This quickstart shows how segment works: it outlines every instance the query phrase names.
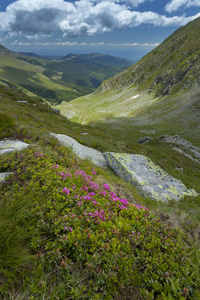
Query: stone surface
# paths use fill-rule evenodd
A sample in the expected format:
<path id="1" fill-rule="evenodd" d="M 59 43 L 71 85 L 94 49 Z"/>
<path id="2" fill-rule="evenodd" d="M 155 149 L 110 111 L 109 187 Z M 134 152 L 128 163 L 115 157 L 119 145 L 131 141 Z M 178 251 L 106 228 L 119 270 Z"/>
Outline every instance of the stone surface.
<path id="1" fill-rule="evenodd" d="M 18 140 L 4 140 L 0 141 L 0 155 L 3 154 L 15 151 L 19 151 L 24 149 L 28 147 L 29 145 L 29 144 L 22 142 Z"/>
<path id="2" fill-rule="evenodd" d="M 53 136 L 58 139 L 58 141 L 62 143 L 64 146 L 71 147 L 73 151 L 79 158 L 83 159 L 87 159 L 89 160 L 96 165 L 102 167 L 106 167 L 107 165 L 106 161 L 102 153 L 96 150 L 86 146 L 82 145 L 79 143 L 74 139 L 66 135 L 62 134 L 59 134 L 49 133 Z"/>
<path id="3" fill-rule="evenodd" d="M 200 163 L 200 148 L 194 146 L 188 141 L 182 138 L 178 135 L 170 136 L 171 135 L 166 135 L 158 139 L 162 142 L 169 143 L 174 145 L 173 149 L 183 154 L 188 157 L 194 161 L 198 163 Z"/>
<path id="4" fill-rule="evenodd" d="M 198 194 L 193 190 L 188 190 L 184 184 L 180 181 L 168 174 L 161 168 L 157 165 L 153 163 L 150 159 L 142 155 L 129 154 L 121 153 L 116 153 L 108 152 L 103 155 L 109 165 L 117 175 L 127 181 L 129 181 L 134 185 L 138 186 L 141 191 L 146 195 L 153 199 L 163 201 L 172 200 L 170 199 L 179 200 L 186 195 L 191 196 L 197 196 Z"/>
<path id="5" fill-rule="evenodd" d="M 138 143 L 141 144 L 145 144 L 152 140 L 154 138 L 146 136 L 144 137 L 139 138 Z"/>
<path id="6" fill-rule="evenodd" d="M 17 103 L 28 104 L 28 101 L 16 101 Z"/>
<path id="7" fill-rule="evenodd" d="M 55 113 L 60 114 L 60 110 L 55 108 L 52 108 L 52 109 Z"/>
<path id="8" fill-rule="evenodd" d="M 5 181 L 6 177 L 7 177 L 12 174 L 14 173 L 10 172 L 6 172 L 4 173 L 0 173 L 0 183 Z"/>

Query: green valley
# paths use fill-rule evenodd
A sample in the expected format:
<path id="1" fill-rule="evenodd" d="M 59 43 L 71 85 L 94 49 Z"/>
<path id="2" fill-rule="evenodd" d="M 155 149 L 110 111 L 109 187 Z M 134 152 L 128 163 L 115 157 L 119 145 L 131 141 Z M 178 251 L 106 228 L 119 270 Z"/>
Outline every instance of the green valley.
<path id="1" fill-rule="evenodd" d="M 12 52 L 1 45 L 0 52 L 0 79 L 14 84 L 25 91 L 43 98 L 55 105 L 60 103 L 63 101 L 69 101 L 77 97 L 91 92 L 100 85 L 102 81 L 122 71 L 131 65 L 129 61 L 109 56 L 97 54 L 90 54 L 82 56 L 76 55 L 69 56 L 68 58 L 64 57 L 59 60 L 51 61 L 35 57 L 26 56 L 18 53 Z"/>

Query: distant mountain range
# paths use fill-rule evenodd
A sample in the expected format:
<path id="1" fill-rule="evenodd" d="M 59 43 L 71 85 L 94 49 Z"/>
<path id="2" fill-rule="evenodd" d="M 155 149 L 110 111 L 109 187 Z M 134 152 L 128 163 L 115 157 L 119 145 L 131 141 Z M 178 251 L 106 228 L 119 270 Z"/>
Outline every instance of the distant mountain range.
<path id="1" fill-rule="evenodd" d="M 42 56 L 32 53 L 15 53 L 0 45 L 0 81 L 20 87 L 28 91 L 28 92 L 44 98 L 53 104 L 58 104 L 65 100 L 65 101 L 69 101 L 79 96 L 91 93 L 93 91 L 106 79 L 119 73 L 133 64 L 128 60 L 106 55 L 96 54 L 79 55 L 71 54 L 64 57 L 51 56 Z"/>
<path id="2" fill-rule="evenodd" d="M 129 65 L 133 63 L 133 62 L 127 59 L 123 58 L 123 59 L 109 55 L 104 55 L 96 53 L 86 54 L 81 54 L 79 55 L 71 53 L 63 57 L 60 57 L 59 60 L 65 61 L 69 61 L 78 63 L 84 61 L 97 64 L 120 66 L 124 68 L 127 64 Z"/>
<path id="3" fill-rule="evenodd" d="M 44 59 L 47 60 L 57 60 L 61 57 L 60 56 L 52 55 L 40 55 L 30 52 L 19 52 L 20 54 L 31 57 Z"/>
<path id="4" fill-rule="evenodd" d="M 89 95 L 78 98 L 68 103 L 63 103 L 58 106 L 62 113 L 71 120 L 82 124 L 100 122 L 109 123 L 113 122 L 119 126 L 123 126 L 124 123 L 129 122 L 133 126 L 148 127 L 151 132 L 156 132 L 156 128 L 163 128 L 163 133 L 171 132 L 178 133 L 185 133 L 197 139 L 200 131 L 200 40 L 199 36 L 200 30 L 200 17 L 177 30 L 161 44 L 134 65 L 121 73 L 105 81 L 101 85 L 96 91 Z"/>

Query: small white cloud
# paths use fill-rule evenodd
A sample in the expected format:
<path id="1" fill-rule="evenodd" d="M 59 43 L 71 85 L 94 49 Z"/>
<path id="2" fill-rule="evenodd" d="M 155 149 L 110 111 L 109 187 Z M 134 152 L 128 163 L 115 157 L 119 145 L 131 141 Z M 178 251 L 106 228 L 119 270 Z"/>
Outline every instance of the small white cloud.
<path id="1" fill-rule="evenodd" d="M 192 6 L 200 6 L 200 0 L 172 0 L 165 6 L 165 10 L 170 13 L 174 12 L 180 9 L 181 8 L 188 8 Z"/>

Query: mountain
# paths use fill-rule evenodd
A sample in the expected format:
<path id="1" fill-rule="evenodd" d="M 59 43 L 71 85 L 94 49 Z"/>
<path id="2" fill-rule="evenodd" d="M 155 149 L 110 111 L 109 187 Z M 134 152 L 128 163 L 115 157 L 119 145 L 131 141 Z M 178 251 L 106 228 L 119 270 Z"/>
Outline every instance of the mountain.
<path id="1" fill-rule="evenodd" d="M 183 89 L 187 90 L 193 87 L 198 87 L 200 84 L 200 42 L 199 38 L 200 26 L 200 17 L 185 26 L 177 30 L 160 45 L 149 53 L 141 60 L 123 73 L 117 76 L 112 80 L 108 82 L 109 89 L 111 88 L 129 86 L 133 84 L 137 86 L 139 90 L 146 90 L 148 93 L 153 92 L 157 96 L 163 96 L 175 93 Z M 105 84 L 99 90 L 99 92 L 105 89 Z"/>
<path id="2" fill-rule="evenodd" d="M 20 54 L 27 56 L 38 58 L 44 59 L 47 60 L 56 60 L 60 58 L 60 56 L 52 55 L 40 55 L 30 52 L 20 52 Z"/>
<path id="3" fill-rule="evenodd" d="M 111 127 L 112 121 L 122 126 L 128 122 L 133 126 L 140 126 L 142 131 L 146 127 L 153 132 L 159 132 L 165 134 L 169 132 L 176 134 L 180 133 L 185 134 L 187 138 L 199 140 L 200 120 L 200 59 L 200 41 L 199 37 L 200 27 L 200 17 L 177 30 L 161 44 L 135 64 L 123 72 L 107 80 L 92 94 L 76 99 L 69 103 L 63 103 L 58 107 L 64 115 L 73 121 L 85 124 L 91 122 L 109 122 Z"/>
<path id="4" fill-rule="evenodd" d="M 109 55 L 103 55 L 98 53 L 84 54 L 77 55 L 77 54 L 70 53 L 70 54 L 60 58 L 59 60 L 65 61 L 69 61 L 78 63 L 82 63 L 83 61 L 93 63 L 91 64 L 108 65 L 113 65 L 117 67 L 122 66 L 120 67 L 124 67 L 128 65 L 130 65 L 133 63 L 129 60 L 124 58 L 120 58 Z"/>
<path id="5" fill-rule="evenodd" d="M 9 54 L 13 53 L 13 52 L 2 45 L 0 43 L 0 52 L 1 56 L 3 54 Z"/>
<path id="6" fill-rule="evenodd" d="M 102 63 L 97 63 L 97 59 L 93 60 L 88 54 L 87 59 L 79 57 L 78 61 L 65 59 L 52 61 L 38 57 L 31 52 L 28 56 L 13 52 L 2 46 L 0 48 L 0 81 L 4 80 L 9 83 L 9 82 L 27 91 L 32 94 L 39 96 L 47 100 L 53 104 L 58 104 L 65 100 L 65 101 L 69 101 L 75 98 L 92 92 L 105 80 L 110 77 L 119 73 L 131 65 L 129 61 L 112 57 L 105 56 L 106 63 L 103 63 L 103 59 L 104 55 L 98 55 L 102 58 Z M 98 54 L 95 55 L 97 58 Z"/>

